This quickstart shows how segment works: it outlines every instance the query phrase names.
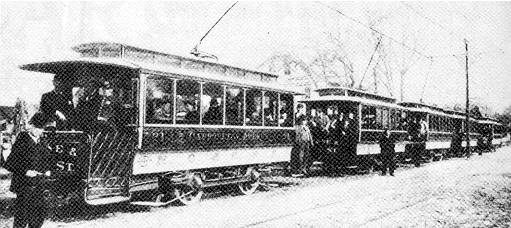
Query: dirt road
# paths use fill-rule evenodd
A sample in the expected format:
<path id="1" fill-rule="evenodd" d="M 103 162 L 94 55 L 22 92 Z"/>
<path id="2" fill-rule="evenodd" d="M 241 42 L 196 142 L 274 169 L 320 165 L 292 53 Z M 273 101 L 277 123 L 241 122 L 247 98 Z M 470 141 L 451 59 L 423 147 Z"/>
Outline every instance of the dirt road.
<path id="1" fill-rule="evenodd" d="M 234 196 L 223 194 L 212 194 L 200 204 L 183 207 L 151 208 L 129 207 L 113 207 L 97 209 L 71 218 L 47 221 L 44 227 L 135 227 L 139 228 L 148 227 L 455 227 L 502 227 L 511 226 L 511 147 L 498 149 L 495 153 L 486 153 L 482 156 L 474 155 L 470 159 L 458 158 L 426 164 L 418 168 L 399 168 L 395 177 L 381 176 L 376 173 L 333 177 L 289 178 L 277 177 L 271 180 L 285 186 L 277 187 L 270 187 L 269 191 L 259 192 L 249 196 Z M 12 218 L 2 220 L 3 225 L 12 224 Z"/>

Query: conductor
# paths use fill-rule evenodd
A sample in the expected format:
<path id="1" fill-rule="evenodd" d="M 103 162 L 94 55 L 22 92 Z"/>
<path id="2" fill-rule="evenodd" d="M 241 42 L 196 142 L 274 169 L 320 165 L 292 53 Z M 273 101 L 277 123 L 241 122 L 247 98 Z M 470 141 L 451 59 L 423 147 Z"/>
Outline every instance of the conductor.
<path id="1" fill-rule="evenodd" d="M 50 121 L 55 121 L 57 129 L 66 129 L 70 127 L 68 123 L 71 117 L 71 113 L 73 109 L 72 96 L 71 91 L 64 82 L 64 74 L 56 74 L 53 80 L 54 90 L 47 93 L 43 94 L 40 102 L 40 112 L 49 118 Z"/>
<path id="2" fill-rule="evenodd" d="M 390 132 L 388 129 L 385 129 L 382 136 L 380 138 L 379 143 L 381 150 L 382 171 L 382 175 L 386 175 L 387 171 L 388 170 L 391 176 L 394 176 L 395 164 L 395 141 Z"/>
<path id="3" fill-rule="evenodd" d="M 17 195 L 15 203 L 14 223 L 12 227 L 19 228 L 23 228 L 27 226 L 32 227 L 42 227 L 46 214 L 46 205 L 43 196 L 44 186 L 43 188 L 42 177 L 51 175 L 52 163 L 52 156 L 48 148 L 44 146 L 40 142 L 40 138 L 43 132 L 43 129 L 48 122 L 48 118 L 43 114 L 39 112 L 33 116 L 29 122 L 31 129 L 27 132 L 21 132 L 13 146 L 12 152 L 7 159 L 4 167 L 13 173 L 10 190 Z"/>

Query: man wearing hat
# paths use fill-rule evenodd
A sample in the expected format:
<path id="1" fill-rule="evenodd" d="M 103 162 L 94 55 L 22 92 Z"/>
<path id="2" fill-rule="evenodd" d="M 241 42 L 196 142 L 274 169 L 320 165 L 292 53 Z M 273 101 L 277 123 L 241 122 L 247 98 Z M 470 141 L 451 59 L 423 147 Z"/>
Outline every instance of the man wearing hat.
<path id="1" fill-rule="evenodd" d="M 292 172 L 296 174 L 296 173 L 300 172 L 305 175 L 308 175 L 309 170 L 311 163 L 312 165 L 310 154 L 310 147 L 313 146 L 313 141 L 311 133 L 309 128 L 307 125 L 307 118 L 304 116 L 300 116 L 297 121 L 295 128 L 295 140 L 294 147 L 292 151 L 291 160 L 291 166 Z"/>
<path id="2" fill-rule="evenodd" d="M 50 176 L 52 167 L 54 163 L 50 150 L 39 141 L 43 133 L 43 128 L 51 121 L 45 114 L 38 112 L 33 116 L 29 122 L 29 130 L 21 132 L 18 136 L 12 148 L 12 152 L 8 157 L 4 166 L 8 170 L 13 173 L 11 182 L 10 191 L 17 195 L 15 205 L 14 222 L 13 227 L 18 228 L 29 226 L 30 227 L 42 227 L 46 214 L 46 205 L 43 196 L 43 182 L 44 177 Z"/>
<path id="3" fill-rule="evenodd" d="M 98 118 L 100 110 L 101 105 L 102 97 L 99 93 L 99 89 L 101 84 L 98 80 L 91 78 L 87 78 L 83 84 L 83 94 L 79 98 L 78 102 L 75 109 L 73 111 L 73 127 L 75 130 L 88 131 L 92 131 L 97 130 L 98 124 Z"/>
<path id="4" fill-rule="evenodd" d="M 387 171 L 387 169 L 391 176 L 394 176 L 395 164 L 395 140 L 391 133 L 388 129 L 384 129 L 384 131 L 382 135 L 379 140 L 379 143 L 381 151 L 380 155 L 382 163 L 382 175 L 386 175 Z"/>
<path id="5" fill-rule="evenodd" d="M 71 90 L 68 88 L 64 82 L 65 78 L 64 74 L 56 74 L 53 80 L 54 90 L 44 94 L 42 96 L 40 104 L 40 111 L 48 117 L 51 121 L 55 121 L 57 129 L 65 129 L 69 128 L 68 123 L 71 117 L 71 113 L 73 109 L 72 98 Z"/>

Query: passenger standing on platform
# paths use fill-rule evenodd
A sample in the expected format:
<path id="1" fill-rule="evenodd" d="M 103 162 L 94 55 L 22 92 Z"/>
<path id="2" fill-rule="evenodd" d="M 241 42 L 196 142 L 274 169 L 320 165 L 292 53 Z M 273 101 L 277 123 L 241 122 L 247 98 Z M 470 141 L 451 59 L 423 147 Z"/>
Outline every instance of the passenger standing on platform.
<path id="1" fill-rule="evenodd" d="M 391 176 L 394 176 L 395 164 L 395 140 L 388 129 L 385 129 L 382 136 L 380 138 L 379 143 L 381 151 L 381 155 L 380 153 L 382 164 L 382 175 L 386 175 L 387 171 L 388 169 L 388 171 Z"/>
<path id="2" fill-rule="evenodd" d="M 72 117 L 71 114 L 73 109 L 72 96 L 70 88 L 64 83 L 65 78 L 63 74 L 56 74 L 53 79 L 54 89 L 51 91 L 42 95 L 40 103 L 40 111 L 48 117 L 50 121 L 55 121 L 57 129 L 67 130 L 70 126 L 69 122 Z"/>
<path id="3" fill-rule="evenodd" d="M 99 94 L 99 90 L 101 83 L 94 79 L 88 79 L 84 84 L 83 90 L 83 94 L 80 96 L 73 115 L 74 120 L 73 126 L 75 130 L 87 131 L 89 132 L 98 130 L 98 118 L 102 100 L 102 96 Z"/>
<path id="4" fill-rule="evenodd" d="M 358 136 L 357 131 L 358 127 L 354 118 L 354 114 L 350 112 L 347 119 L 345 124 L 346 138 L 346 146 L 348 153 L 352 155 L 356 155 L 356 149 L 358 141 Z"/>
<path id="5" fill-rule="evenodd" d="M 43 128 L 49 123 L 49 119 L 45 114 L 38 112 L 33 116 L 29 122 L 30 126 L 29 131 L 20 133 L 4 166 L 8 170 L 13 173 L 10 190 L 17 195 L 15 203 L 14 221 L 13 228 L 34 227 L 42 227 L 46 214 L 46 205 L 43 196 L 44 187 L 42 182 L 45 176 L 50 176 L 52 167 L 52 156 L 48 148 L 44 146 L 40 143 L 40 138 L 43 132 Z"/>
<path id="6" fill-rule="evenodd" d="M 345 145 L 344 139 L 346 135 L 345 126 L 344 113 L 340 113 L 339 115 L 334 118 L 330 125 L 330 129 L 329 132 L 331 133 L 332 139 L 337 145 L 337 150 L 342 150 L 342 149 Z"/>
<path id="7" fill-rule="evenodd" d="M 292 164 L 293 173 L 297 173 L 300 172 L 305 175 L 308 175 L 311 156 L 310 155 L 310 148 L 313 144 L 312 137 L 309 127 L 307 125 L 307 119 L 305 116 L 301 116 L 298 120 L 295 130 L 296 134 L 295 141 L 294 156 L 292 155 L 294 161 Z"/>
<path id="8" fill-rule="evenodd" d="M 321 128 L 323 133 L 326 135 L 328 131 L 328 125 L 330 122 L 330 118 L 322 111 L 324 110 L 319 109 L 318 112 L 319 114 L 318 119 L 318 123 Z"/>
<path id="9" fill-rule="evenodd" d="M 326 142 L 328 135 L 328 125 L 330 121 L 330 120 L 323 110 L 319 109 L 318 108 L 317 115 L 314 119 L 315 122 L 317 126 L 316 127 L 316 134 L 314 140 L 316 144 L 316 151 L 321 153 L 321 152 L 326 150 Z"/>
<path id="10" fill-rule="evenodd" d="M 305 115 L 304 106 L 304 105 L 300 103 L 300 104 L 297 105 L 297 110 L 295 114 L 295 119 L 297 119 L 301 116 L 304 116 Z"/>

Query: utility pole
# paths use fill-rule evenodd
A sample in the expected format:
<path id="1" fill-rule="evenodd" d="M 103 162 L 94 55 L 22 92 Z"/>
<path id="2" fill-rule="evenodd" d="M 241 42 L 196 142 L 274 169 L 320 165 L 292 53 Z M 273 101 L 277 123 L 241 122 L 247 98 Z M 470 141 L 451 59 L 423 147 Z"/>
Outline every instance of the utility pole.
<path id="1" fill-rule="evenodd" d="M 467 39 L 464 39 L 465 44 L 466 56 L 466 104 L 466 122 L 465 127 L 466 125 L 465 132 L 466 136 L 467 150 L 466 154 L 467 158 L 470 157 L 471 153 L 470 148 L 470 119 L 469 100 L 469 83 L 468 64 L 468 46 Z"/>
<path id="2" fill-rule="evenodd" d="M 400 101 L 403 102 L 404 97 L 403 93 L 404 75 L 403 73 L 400 73 Z"/>

